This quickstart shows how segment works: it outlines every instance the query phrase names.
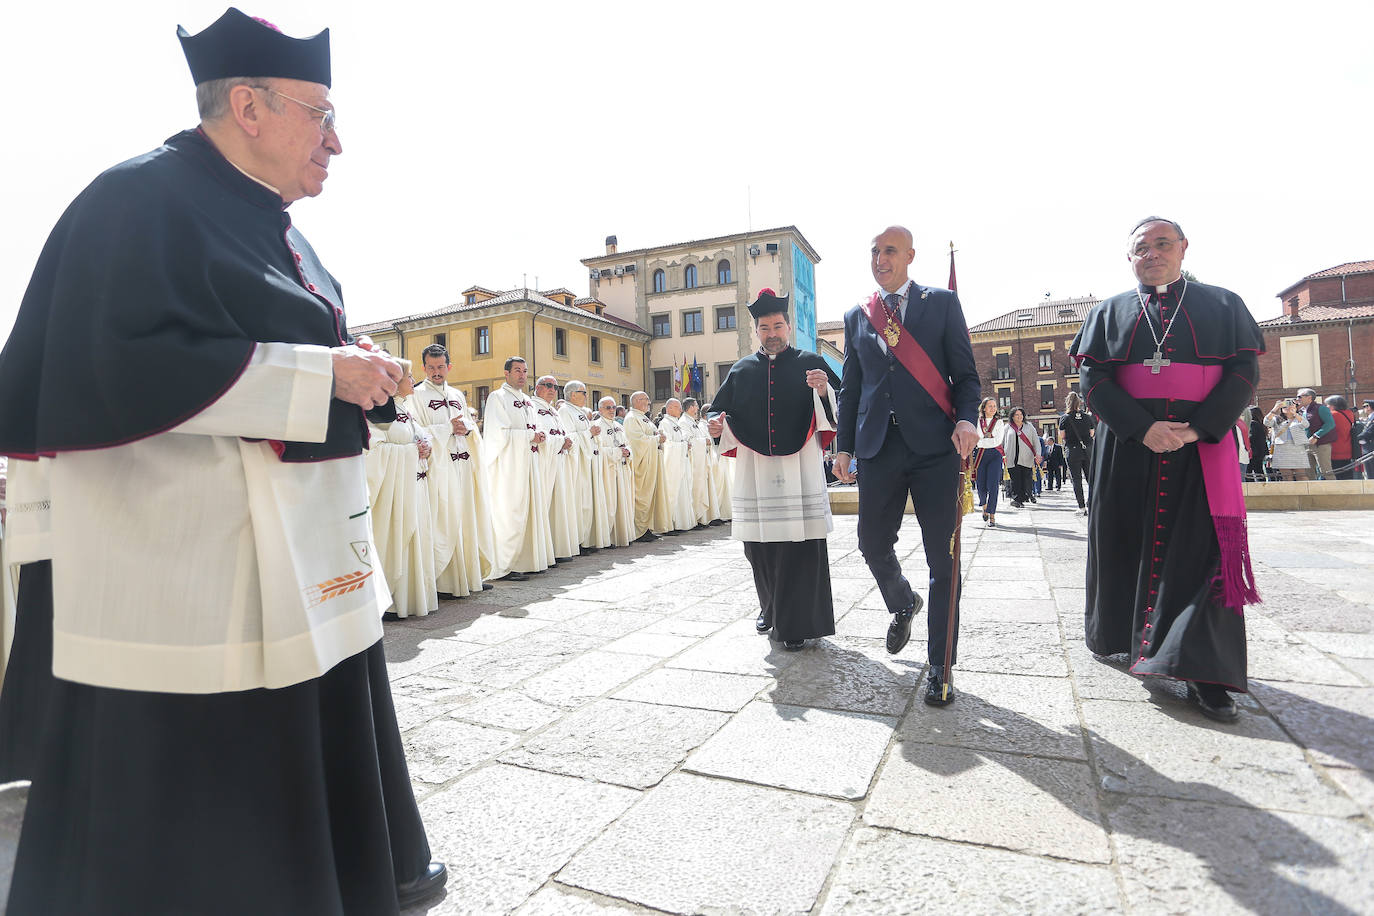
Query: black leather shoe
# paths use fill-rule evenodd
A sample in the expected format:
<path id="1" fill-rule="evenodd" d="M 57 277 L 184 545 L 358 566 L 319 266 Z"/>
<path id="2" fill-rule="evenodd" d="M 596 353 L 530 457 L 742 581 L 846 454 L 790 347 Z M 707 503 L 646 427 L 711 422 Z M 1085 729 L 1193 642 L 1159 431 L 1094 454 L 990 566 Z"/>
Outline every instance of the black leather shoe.
<path id="1" fill-rule="evenodd" d="M 923 699 L 927 705 L 936 706 L 946 706 L 955 699 L 954 689 L 946 683 L 944 677 L 943 666 L 931 665 L 928 671 L 926 689 Z"/>
<path id="2" fill-rule="evenodd" d="M 636 542 L 648 542 L 660 540 L 659 536 L 647 530 L 643 535 L 636 539 Z"/>
<path id="3" fill-rule="evenodd" d="M 805 646 L 805 640 L 788 640 L 783 642 L 783 646 L 786 651 L 795 652 L 802 650 Z"/>
<path id="4" fill-rule="evenodd" d="M 914 601 L 910 607 L 893 613 L 893 618 L 888 630 L 886 638 L 886 649 L 889 654 L 897 654 L 909 642 L 912 618 L 923 608 L 923 599 L 918 595 L 914 595 Z"/>
<path id="5" fill-rule="evenodd" d="M 708 524 L 713 527 L 722 525 L 726 522 L 722 519 L 716 518 L 718 519 L 712 519 Z"/>
<path id="6" fill-rule="evenodd" d="M 481 588 L 482 591 L 490 590 L 494 589 L 494 584 L 487 582 L 483 582 Z"/>
<path id="7" fill-rule="evenodd" d="M 1188 699 L 1208 718 L 1218 722 L 1229 723 L 1235 722 L 1239 716 L 1238 708 L 1231 694 L 1221 686 L 1189 681 L 1187 685 Z"/>
<path id="8" fill-rule="evenodd" d="M 525 581 L 529 579 L 529 574 L 522 572 L 512 571 L 503 578 L 508 581 Z"/>
<path id="9" fill-rule="evenodd" d="M 435 861 L 430 863 L 425 872 L 417 878 L 397 886 L 397 896 L 399 905 L 402 909 L 439 893 L 443 888 L 447 879 L 447 870 L 443 863 Z"/>
<path id="10" fill-rule="evenodd" d="M 772 628 L 772 623 L 766 612 L 761 612 L 756 619 L 756 632 L 760 634 L 767 634 Z"/>

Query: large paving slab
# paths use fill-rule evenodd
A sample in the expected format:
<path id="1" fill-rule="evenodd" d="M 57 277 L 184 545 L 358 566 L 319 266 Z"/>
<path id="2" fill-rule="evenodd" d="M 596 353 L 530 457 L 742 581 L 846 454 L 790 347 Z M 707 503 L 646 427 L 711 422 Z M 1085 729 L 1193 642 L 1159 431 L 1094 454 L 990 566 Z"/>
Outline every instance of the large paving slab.
<path id="1" fill-rule="evenodd" d="M 823 916 L 906 916 L 913 913 L 965 914 L 1005 914 L 1015 916 L 1029 912 L 1055 914 L 1098 914 L 1124 911 L 1113 874 L 1109 869 L 1016 854 L 1001 850 L 869 828 L 855 832 L 835 872 L 827 899 L 820 911 Z"/>
<path id="2" fill-rule="evenodd" d="M 761 702 L 746 707 L 687 760 L 684 770 L 840 798 L 854 799 L 863 798 L 896 724 L 895 718 Z"/>
<path id="3" fill-rule="evenodd" d="M 558 881 L 674 913 L 690 914 L 724 910 L 756 914 L 799 914 L 811 911 L 854 819 L 854 808 L 847 803 L 688 774 L 677 774 L 646 794 L 643 800 L 573 859 L 558 875 Z"/>

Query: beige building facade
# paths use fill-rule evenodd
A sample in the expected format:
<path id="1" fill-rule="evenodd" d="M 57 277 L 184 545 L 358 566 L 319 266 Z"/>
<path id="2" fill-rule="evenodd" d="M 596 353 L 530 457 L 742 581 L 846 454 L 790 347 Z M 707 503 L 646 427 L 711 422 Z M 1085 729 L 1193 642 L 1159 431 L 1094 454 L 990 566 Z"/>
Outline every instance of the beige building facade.
<path id="1" fill-rule="evenodd" d="M 422 352 L 435 342 L 448 348 L 453 368 L 448 379 L 480 412 L 489 393 L 504 382 L 504 360 L 511 356 L 523 356 L 529 369 L 528 391 L 540 375 L 553 374 L 561 386 L 572 378 L 584 382 L 595 399 L 608 395 L 627 407 L 632 392 L 645 388 L 649 332 L 633 323 L 607 314 L 605 304 L 588 296 L 580 298 L 565 288 L 541 291 L 524 288 L 501 291 L 475 286 L 464 290 L 460 303 L 425 313 L 349 328 L 354 335 L 367 334 L 376 344 L 413 362 L 413 376 L 422 378 Z"/>
<path id="2" fill-rule="evenodd" d="M 605 254 L 581 260 L 589 271 L 590 297 L 604 304 L 606 316 L 623 320 L 649 332 L 647 387 L 656 404 L 673 395 L 673 369 L 695 361 L 704 368 L 702 396 L 708 400 L 718 389 L 733 363 L 756 348 L 747 307 L 759 289 L 767 287 L 792 296 L 792 318 L 797 345 L 815 350 L 814 266 L 821 259 L 795 225 L 620 252 L 616 236 L 607 237 Z"/>

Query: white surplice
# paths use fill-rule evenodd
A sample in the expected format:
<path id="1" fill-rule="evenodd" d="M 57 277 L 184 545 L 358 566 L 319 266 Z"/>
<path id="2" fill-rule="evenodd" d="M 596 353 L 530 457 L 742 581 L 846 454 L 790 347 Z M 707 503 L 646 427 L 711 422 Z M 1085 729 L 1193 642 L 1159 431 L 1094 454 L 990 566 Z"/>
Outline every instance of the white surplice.
<path id="1" fill-rule="evenodd" d="M 438 608 L 438 600 L 435 580 L 433 534 L 426 480 L 430 461 L 419 457 L 418 442 L 429 442 L 429 437 L 407 411 L 408 401 L 396 401 L 397 419 L 384 426 L 369 423 L 370 440 L 365 462 L 377 555 L 391 589 L 392 610 L 399 617 L 424 616 Z"/>
<path id="2" fill-rule="evenodd" d="M 536 428 L 533 396 L 504 384 L 489 394 L 485 405 L 482 462 L 489 476 L 494 542 L 492 578 L 500 578 L 511 572 L 540 572 L 554 564 L 547 505 L 538 495 L 545 492 L 538 448 L 534 441 Z"/>
<path id="3" fill-rule="evenodd" d="M 733 481 L 735 470 L 735 458 L 724 455 L 718 445 L 712 443 L 711 447 L 714 460 L 712 471 L 713 487 L 716 493 L 716 500 L 720 518 L 728 521 L 732 519 Z"/>
<path id="4" fill-rule="evenodd" d="M 312 679 L 381 638 L 381 614 L 390 603 L 389 589 L 375 558 L 363 456 L 299 464 L 280 461 L 268 440 L 325 441 L 333 375 L 330 349 L 314 345 L 259 343 L 241 377 L 215 402 L 173 430 L 120 446 L 59 454 L 50 464 L 54 621 L 54 674 L 59 678 L 107 688 L 198 694 L 282 687 Z"/>
<path id="5" fill-rule="evenodd" d="M 446 384 L 437 386 L 426 378 L 407 400 L 408 411 L 431 438 L 432 452 L 425 482 L 432 524 L 437 591 L 461 597 L 481 590 L 483 577 L 488 575 L 493 537 L 491 516 L 488 506 L 486 476 L 478 455 L 481 439 L 474 414 L 460 391 Z M 452 418 L 462 418 L 469 431 L 460 437 L 452 432 Z"/>
<path id="6" fill-rule="evenodd" d="M 693 469 L 689 455 L 690 443 L 688 431 L 680 420 L 691 420 L 685 413 L 676 418 L 665 414 L 658 424 L 658 430 L 666 435 L 662 451 L 663 477 L 667 490 L 673 529 L 682 530 L 692 529 L 697 523 L 693 499 Z"/>
<path id="7" fill-rule="evenodd" d="M 563 428 L 557 406 L 535 396 L 536 427 L 545 434 L 545 441 L 538 446 L 545 492 L 547 496 L 551 548 L 553 558 L 565 558 L 577 555 L 580 551 L 578 531 L 579 515 L 574 488 L 575 459 L 574 445 Z"/>
<path id="8" fill-rule="evenodd" d="M 605 418 L 603 414 L 600 418 L 601 431 L 599 439 L 602 460 L 603 480 L 609 526 L 609 537 L 612 544 L 626 547 L 637 535 L 635 529 L 635 476 L 629 444 L 623 427 L 612 418 Z"/>
<path id="9" fill-rule="evenodd" d="M 821 448 L 816 434 L 810 436 L 799 451 L 791 455 L 767 456 L 751 451 L 737 441 L 731 432 L 727 413 L 720 443 L 722 451 L 735 450 L 733 483 L 732 536 L 741 541 L 766 542 L 791 542 L 825 538 L 833 527 Z M 816 433 L 833 431 L 819 394 L 812 389 Z M 827 387 L 826 397 L 829 402 L 832 416 L 839 416 L 833 388 Z"/>
<path id="10" fill-rule="evenodd" d="M 574 442 L 574 452 L 569 455 L 574 475 L 574 488 L 579 516 L 578 535 L 582 547 L 601 548 L 609 546 L 611 521 L 607 507 L 604 474 L 604 458 L 599 440 L 600 427 L 604 422 L 598 414 L 592 413 L 565 400 L 559 403 L 560 421 Z M 598 434 L 591 433 L 594 426 Z"/>
<path id="11" fill-rule="evenodd" d="M 689 459 L 692 469 L 692 493 L 694 516 L 697 525 L 704 525 L 720 517 L 718 501 L 718 494 L 712 472 L 716 457 L 707 428 L 707 421 L 700 417 L 693 418 L 685 411 L 679 418 L 679 425 L 687 436 L 689 443 Z"/>
<path id="12" fill-rule="evenodd" d="M 632 455 L 635 503 L 634 522 L 634 540 L 648 531 L 658 534 L 674 529 L 667 489 L 663 480 L 660 433 L 652 421 L 642 411 L 632 408 L 627 411 L 622 428 Z"/>

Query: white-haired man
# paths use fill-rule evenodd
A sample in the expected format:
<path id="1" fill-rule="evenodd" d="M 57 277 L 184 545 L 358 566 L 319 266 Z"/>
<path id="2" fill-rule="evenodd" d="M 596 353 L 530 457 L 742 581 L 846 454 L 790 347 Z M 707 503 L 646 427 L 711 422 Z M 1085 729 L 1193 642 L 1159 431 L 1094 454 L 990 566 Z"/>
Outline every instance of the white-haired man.
<path id="1" fill-rule="evenodd" d="M 629 410 L 624 419 L 623 428 L 628 446 L 631 451 L 634 474 L 635 509 L 634 518 L 635 540 L 646 541 L 656 540 L 659 535 L 675 533 L 671 514 L 667 483 L 663 475 L 662 447 L 667 437 L 647 415 L 652 404 L 646 392 L 640 391 L 632 393 Z"/>
<path id="2" fill-rule="evenodd" d="M 563 562 L 579 553 L 579 514 L 576 500 L 574 474 L 575 444 L 563 426 L 556 405 L 558 386 L 555 376 L 548 375 L 538 378 L 535 387 L 536 427 L 546 435 L 539 451 L 548 510 L 550 540 L 554 562 Z"/>
<path id="3" fill-rule="evenodd" d="M 569 380 L 564 387 L 565 400 L 559 401 L 558 410 L 561 424 L 574 443 L 574 452 L 568 458 L 573 475 L 578 515 L 578 542 L 583 553 L 589 553 L 610 545 L 610 520 L 607 508 L 603 457 L 599 441 L 601 430 L 600 417 L 587 407 L 587 387 L 579 380 Z"/>
<path id="4" fill-rule="evenodd" d="M 601 429 L 599 442 L 604 462 L 604 477 L 610 541 L 613 546 L 628 546 L 635 538 L 635 518 L 636 506 L 634 469 L 632 463 L 632 454 L 624 428 L 616 419 L 616 402 L 608 396 L 602 398 L 598 405 Z"/>
<path id="5" fill-rule="evenodd" d="M 666 402 L 663 415 L 658 424 L 658 429 L 664 436 L 662 453 L 663 477 L 668 500 L 672 527 L 677 531 L 692 530 L 697 524 L 693 500 L 693 469 L 690 458 L 690 431 L 682 421 L 685 417 L 681 401 L 672 397 Z"/>
<path id="6" fill-rule="evenodd" d="M 350 344 L 338 285 L 292 222 L 286 206 L 321 193 L 331 159 L 342 152 L 332 105 L 328 32 L 298 40 L 232 9 L 198 35 L 178 31 L 196 86 L 201 124 L 102 174 L 73 202 L 49 236 L 0 359 L 0 454 L 50 456 L 51 590 L 21 616 L 49 614 L 46 711 L 7 903 L 9 913 L 316 912 L 390 914 L 443 884 L 443 866 L 432 865 L 407 775 L 383 656 L 381 615 L 391 598 L 376 563 L 367 508 L 364 411 L 388 422 L 402 369 L 394 359 Z M 56 345 L 90 358 L 80 373 L 51 356 Z M 169 385 L 167 366 L 184 368 Z"/>

